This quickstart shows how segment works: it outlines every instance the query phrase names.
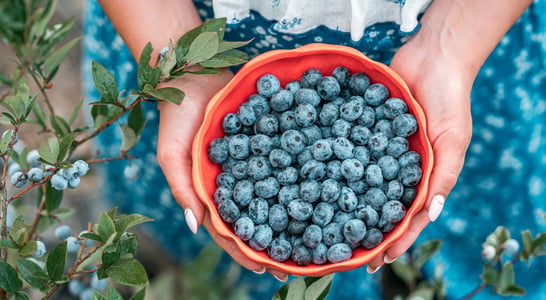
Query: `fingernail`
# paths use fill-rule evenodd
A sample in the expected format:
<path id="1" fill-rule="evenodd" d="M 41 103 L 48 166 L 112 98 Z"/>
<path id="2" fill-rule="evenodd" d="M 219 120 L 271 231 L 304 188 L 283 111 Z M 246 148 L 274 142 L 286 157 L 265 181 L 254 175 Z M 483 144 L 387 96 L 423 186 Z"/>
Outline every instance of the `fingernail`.
<path id="1" fill-rule="evenodd" d="M 433 222 L 438 218 L 442 211 L 445 202 L 445 198 L 441 195 L 437 195 L 432 198 L 432 202 L 429 208 L 429 218 L 431 222 Z"/>
<path id="2" fill-rule="evenodd" d="M 282 276 L 273 275 L 278 281 L 282 282 L 286 282 L 288 278 L 288 276 L 284 275 L 286 276 L 280 277 Z"/>
<path id="3" fill-rule="evenodd" d="M 265 267 L 263 267 L 257 270 L 253 270 L 253 272 L 257 274 L 261 274 L 265 273 L 266 270 Z"/>
<path id="4" fill-rule="evenodd" d="M 387 255 L 385 255 L 384 258 L 384 263 L 389 264 L 390 264 L 397 260 L 398 258 L 399 257 L 391 258 Z"/>
<path id="5" fill-rule="evenodd" d="M 376 273 L 380 268 L 381 270 L 382 265 L 379 266 L 374 268 L 375 267 L 372 267 L 368 265 L 366 268 L 367 273 L 372 274 Z"/>
<path id="6" fill-rule="evenodd" d="M 187 225 L 193 234 L 196 234 L 197 232 L 197 221 L 194 214 L 191 209 L 187 208 L 186 208 L 184 212 L 184 214 L 186 222 Z"/>

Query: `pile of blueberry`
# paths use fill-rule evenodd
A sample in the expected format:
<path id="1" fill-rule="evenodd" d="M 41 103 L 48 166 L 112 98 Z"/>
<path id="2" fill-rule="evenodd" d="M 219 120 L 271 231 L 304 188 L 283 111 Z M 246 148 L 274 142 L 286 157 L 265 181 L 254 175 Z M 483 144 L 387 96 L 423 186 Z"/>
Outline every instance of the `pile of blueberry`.
<path id="1" fill-rule="evenodd" d="M 391 231 L 405 216 L 417 193 L 416 188 L 422 177 L 421 155 L 409 149 L 408 138 L 418 130 L 417 119 L 410 113 L 405 100 L 391 97 L 385 84 L 371 82 L 367 74 L 361 72 L 351 73 L 345 66 L 339 66 L 329 75 L 322 74 L 316 67 L 306 70 L 299 79 L 287 83 L 283 88 L 278 78 L 271 74 L 262 75 L 256 83 L 257 93 L 252 95 L 234 112 L 225 115 L 221 124 L 225 135 L 212 141 L 208 148 L 208 157 L 212 162 L 221 165 L 222 171 L 216 178 L 217 188 L 213 196 L 221 218 L 231 225 L 236 235 L 256 251 L 266 251 L 272 259 L 281 262 L 291 259 L 299 265 L 334 263 L 350 259 L 354 248 L 372 249 L 382 242 L 384 234 Z"/>

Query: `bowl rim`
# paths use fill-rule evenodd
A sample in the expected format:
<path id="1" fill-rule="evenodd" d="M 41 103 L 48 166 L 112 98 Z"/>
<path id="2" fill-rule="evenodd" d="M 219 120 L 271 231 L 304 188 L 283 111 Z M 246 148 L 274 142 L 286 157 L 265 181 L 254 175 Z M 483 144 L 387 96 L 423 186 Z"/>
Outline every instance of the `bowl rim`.
<path id="1" fill-rule="evenodd" d="M 213 96 L 207 105 L 203 120 L 194 138 L 192 145 L 192 177 L 195 191 L 200 201 L 206 208 L 215 231 L 222 237 L 234 242 L 242 253 L 249 259 L 270 269 L 277 270 L 291 275 L 308 276 L 322 276 L 330 273 L 355 269 L 364 265 L 390 247 L 394 242 L 398 241 L 410 226 L 410 222 L 426 203 L 428 196 L 428 186 L 434 160 L 432 148 L 427 132 L 427 123 L 425 115 L 419 103 L 415 100 L 406 84 L 400 76 L 385 64 L 372 60 L 356 49 L 347 46 L 313 43 L 293 49 L 272 50 L 261 54 L 250 60 L 242 67 L 226 85 Z M 202 148 L 206 146 L 203 141 L 212 118 L 214 110 L 222 101 L 225 95 L 230 93 L 237 85 L 240 80 L 272 60 L 281 59 L 300 58 L 307 55 L 322 55 L 331 54 L 346 55 L 372 65 L 382 70 L 384 75 L 397 84 L 402 91 L 406 102 L 412 101 L 413 114 L 419 121 L 419 128 L 425 155 L 421 167 L 423 173 L 416 198 L 404 217 L 377 247 L 365 251 L 364 255 L 354 256 L 348 260 L 337 263 L 327 263 L 320 265 L 311 264 L 306 266 L 301 266 L 274 261 L 267 254 L 263 255 L 249 247 L 247 243 L 236 236 L 230 225 L 222 220 L 217 210 L 216 205 L 204 186 L 202 177 L 203 161 L 208 158 Z"/>

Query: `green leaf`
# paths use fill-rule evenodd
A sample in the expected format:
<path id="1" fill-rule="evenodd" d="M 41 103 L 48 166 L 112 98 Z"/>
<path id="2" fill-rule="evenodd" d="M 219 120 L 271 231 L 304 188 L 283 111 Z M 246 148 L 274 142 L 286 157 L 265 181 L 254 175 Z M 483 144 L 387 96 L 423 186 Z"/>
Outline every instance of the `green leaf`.
<path id="1" fill-rule="evenodd" d="M 38 42 L 40 53 L 43 55 L 50 53 L 53 48 L 62 40 L 64 39 L 73 27 L 76 21 L 76 18 L 69 18 L 59 23 L 54 24 L 46 27 L 44 35 L 42 39 Z"/>
<path id="2" fill-rule="evenodd" d="M 19 291 L 14 294 L 14 300 L 30 300 L 30 296 L 25 292 L 23 291 Z"/>
<path id="3" fill-rule="evenodd" d="M 438 240 L 429 240 L 425 242 L 420 245 L 419 246 L 414 253 L 414 265 L 417 269 L 421 269 L 421 268 L 430 258 L 433 255 L 438 251 L 441 245 L 441 240 L 437 239 Z"/>
<path id="4" fill-rule="evenodd" d="M 178 63 L 177 66 L 180 67 L 182 62 L 184 62 L 190 46 L 194 39 L 202 32 L 202 27 L 198 26 L 188 31 L 178 39 L 178 40 L 175 47 L 177 60 Z"/>
<path id="5" fill-rule="evenodd" d="M 141 263 L 137 260 L 133 258 L 127 258 L 119 260 L 110 266 L 106 271 L 106 272 L 110 278 L 114 281 L 124 285 L 133 286 L 145 286 L 148 282 L 147 275 L 145 270 Z"/>
<path id="6" fill-rule="evenodd" d="M 146 292 L 146 288 L 143 288 L 137 292 L 132 296 L 131 296 L 129 300 L 144 300 L 145 298 Z"/>
<path id="7" fill-rule="evenodd" d="M 57 159 L 57 161 L 63 161 L 68 153 L 72 148 L 73 144 L 73 142 L 77 134 L 76 133 L 72 133 L 66 135 L 61 138 L 59 148 L 59 153 Z"/>
<path id="8" fill-rule="evenodd" d="M 14 116 L 6 112 L 2 112 L 2 115 L 7 119 L 7 123 L 6 121 L 3 120 L 1 121 L 7 124 L 8 121 L 10 123 L 8 124 L 15 125 L 13 126 L 17 125 L 17 118 Z"/>
<path id="9" fill-rule="evenodd" d="M 57 5 L 57 0 L 50 0 L 52 1 L 47 1 L 45 9 L 40 9 L 35 12 L 35 16 L 37 14 L 40 16 L 35 21 L 31 23 L 29 40 L 35 39 L 33 38 L 42 36 L 44 32 L 46 27 L 54 13 Z"/>
<path id="10" fill-rule="evenodd" d="M 153 50 L 151 43 L 148 43 L 143 50 L 140 57 L 138 65 L 137 76 L 138 87 L 142 90 L 146 84 L 150 84 L 154 88 L 156 87 L 159 81 L 161 71 L 157 68 L 150 67 L 150 60 L 151 54 Z"/>
<path id="11" fill-rule="evenodd" d="M 533 254 L 537 254 L 537 250 L 543 250 L 545 245 L 546 245 L 546 231 L 545 233 L 541 233 L 533 240 L 532 244 Z"/>
<path id="12" fill-rule="evenodd" d="M 202 250 L 198 257 L 196 258 L 188 268 L 190 274 L 193 274 L 202 281 L 207 280 L 213 273 L 220 261 L 222 253 L 222 249 L 215 244 L 210 244 Z"/>
<path id="13" fill-rule="evenodd" d="M 289 283 L 288 288 L 287 294 L 285 299 L 290 300 L 297 300 L 304 299 L 304 297 L 306 286 L 304 279 L 301 277 L 297 277 L 297 278 L 293 280 Z"/>
<path id="14" fill-rule="evenodd" d="M 107 299 L 110 300 L 124 300 L 122 296 L 113 286 L 109 286 L 108 288 Z"/>
<path id="15" fill-rule="evenodd" d="M 282 300 L 287 299 L 287 295 L 289 287 L 290 282 L 281 286 L 275 293 L 272 298 L 272 300 Z"/>
<path id="16" fill-rule="evenodd" d="M 498 284 L 499 280 L 499 273 L 492 266 L 488 264 L 484 264 L 484 268 L 483 272 L 480 276 L 481 280 L 485 283 L 489 285 L 495 286 Z"/>
<path id="17" fill-rule="evenodd" d="M 32 261 L 25 259 L 18 259 L 16 263 L 20 274 L 23 279 L 32 287 L 40 290 L 44 288 L 49 281 L 49 277 L 46 274 L 42 269 L 42 268 Z"/>
<path id="18" fill-rule="evenodd" d="M 409 295 L 408 298 L 409 299 L 414 299 L 433 300 L 434 298 L 434 291 L 432 288 L 424 287 L 420 287 Z"/>
<path id="19" fill-rule="evenodd" d="M 66 120 L 59 116 L 54 115 L 50 115 L 50 121 L 51 125 L 56 133 L 60 136 L 64 136 L 71 132 L 70 126 L 68 122 Z"/>
<path id="20" fill-rule="evenodd" d="M 6 262 L 0 261 L 0 288 L 5 290 L 7 292 L 12 294 L 22 289 L 22 282 L 19 278 L 14 268 Z"/>
<path id="21" fill-rule="evenodd" d="M 140 102 L 134 106 L 131 110 L 128 117 L 127 122 L 128 126 L 139 136 L 141 132 L 145 126 L 145 123 L 143 107 L 141 103 Z"/>
<path id="22" fill-rule="evenodd" d="M 81 234 L 81 237 L 84 238 L 96 241 L 100 243 L 102 243 L 106 240 L 99 235 L 95 233 L 89 232 Z"/>
<path id="23" fill-rule="evenodd" d="M 120 123 L 119 122 L 120 129 L 121 127 L 122 135 L 123 137 L 120 151 L 125 153 L 132 149 L 137 144 L 139 140 L 139 136 L 134 132 L 134 130 L 127 125 Z"/>
<path id="24" fill-rule="evenodd" d="M 1 103 L 16 119 L 20 119 L 25 113 L 26 112 L 26 108 L 23 101 L 19 97 L 15 96 L 6 96 Z"/>
<path id="25" fill-rule="evenodd" d="M 227 20 L 226 18 L 212 18 L 207 20 L 202 24 L 200 25 L 202 33 L 203 32 L 213 32 L 218 34 L 218 40 L 219 42 L 223 40 L 225 32 Z"/>
<path id="26" fill-rule="evenodd" d="M 17 249 L 18 247 L 18 246 L 13 240 L 9 239 L 3 239 L 5 240 L 0 240 L 0 248 L 4 248 Z"/>
<path id="27" fill-rule="evenodd" d="M 36 252 L 38 248 L 37 246 L 37 242 L 35 240 L 31 240 L 27 242 L 20 248 L 19 253 L 19 255 L 22 257 L 26 257 L 31 255 L 35 253 Z"/>
<path id="28" fill-rule="evenodd" d="M 180 104 L 184 98 L 185 97 L 185 93 L 181 90 L 173 87 L 166 87 L 164 88 L 163 88 L 147 91 L 148 94 L 156 99 L 171 102 L 176 104 Z"/>
<path id="29" fill-rule="evenodd" d="M 485 243 L 492 246 L 496 248 L 498 247 L 505 242 L 510 238 L 510 234 L 508 230 L 504 227 L 502 226 L 498 226 L 493 233 L 490 234 L 486 239 Z"/>
<path id="30" fill-rule="evenodd" d="M 503 265 L 499 274 L 499 280 L 497 286 L 497 288 L 504 289 L 510 286 L 514 285 L 515 275 L 515 274 L 512 262 L 508 262 Z"/>
<path id="31" fill-rule="evenodd" d="M 202 32 L 194 39 L 189 48 L 187 55 L 187 61 L 190 65 L 194 65 L 200 63 L 213 57 L 217 53 L 219 44 L 217 32 Z"/>
<path id="32" fill-rule="evenodd" d="M 407 284 L 410 285 L 410 284 L 414 284 L 419 277 L 420 275 L 417 270 L 412 267 L 409 263 L 405 263 L 398 260 L 391 264 L 391 267 L 395 275 Z"/>
<path id="33" fill-rule="evenodd" d="M 105 212 L 103 210 L 100 215 L 98 225 L 98 234 L 105 240 L 109 238 L 114 232 L 115 234 L 115 226 L 113 221 L 109 215 Z"/>
<path id="34" fill-rule="evenodd" d="M 308 285 L 305 291 L 304 296 L 305 300 L 321 300 L 325 299 L 329 292 L 331 287 L 332 282 L 334 275 L 334 273 L 328 275 L 320 277 L 319 279 Z"/>
<path id="35" fill-rule="evenodd" d="M 201 62 L 200 65 L 211 68 L 221 68 L 225 67 L 238 65 L 242 64 L 246 62 L 246 61 L 247 60 L 236 57 L 226 55 L 218 54 L 208 60 Z"/>
<path id="36" fill-rule="evenodd" d="M 72 112 L 69 118 L 68 123 L 70 126 L 74 124 L 74 123 L 81 111 L 81 109 L 84 103 L 85 103 L 85 99 L 82 99 L 76 106 Z"/>
<path id="37" fill-rule="evenodd" d="M 0 153 L 5 153 L 9 148 L 13 135 L 14 130 L 13 129 L 9 129 L 5 131 L 5 132 L 2 136 L 1 140 L 0 141 Z"/>
<path id="38" fill-rule="evenodd" d="M 103 100 L 109 103 L 115 103 L 119 95 L 117 84 L 114 76 L 101 64 L 93 60 L 92 67 L 92 75 L 94 83 L 97 89 L 101 95 Z"/>
<path id="39" fill-rule="evenodd" d="M 100 293 L 95 290 L 94 290 L 92 294 L 92 296 L 91 300 L 109 300 L 104 296 L 100 294 Z"/>
<path id="40" fill-rule="evenodd" d="M 33 111 L 36 118 L 39 124 L 44 128 L 47 126 L 46 123 L 46 117 L 45 113 L 40 105 L 36 102 L 34 102 L 32 107 L 32 111 Z"/>
<path id="41" fill-rule="evenodd" d="M 64 271 L 66 265 L 67 253 L 67 243 L 65 240 L 52 250 L 49 254 L 46 261 L 46 269 L 49 276 L 53 281 L 60 281 L 63 279 Z"/>
<path id="42" fill-rule="evenodd" d="M 79 42 L 82 37 L 76 37 L 54 52 L 45 60 L 43 72 L 46 77 L 47 81 L 51 81 L 53 74 L 59 66 L 64 60 L 69 51 Z M 95 82 L 96 86 L 98 84 Z"/>
<path id="43" fill-rule="evenodd" d="M 512 285 L 501 289 L 497 291 L 498 293 L 504 296 L 522 296 L 526 294 L 525 290 L 521 287 L 517 285 Z"/>
<path id="44" fill-rule="evenodd" d="M 160 68 L 159 66 L 160 73 L 161 78 L 168 78 L 172 69 L 177 65 L 176 56 L 176 50 L 172 44 L 171 42 L 167 50 L 164 54 L 162 59 L 160 62 Z"/>
<path id="45" fill-rule="evenodd" d="M 221 53 L 228 50 L 232 50 L 238 48 L 243 47 L 249 44 L 253 39 L 246 41 L 221 41 L 218 48 L 218 53 Z"/>
<path id="46" fill-rule="evenodd" d="M 115 225 L 117 233 L 118 232 L 123 232 L 129 229 L 130 228 L 135 226 L 146 222 L 152 221 L 154 220 L 150 218 L 139 214 L 132 214 L 128 215 L 122 216 L 119 219 L 115 221 Z"/>
<path id="47" fill-rule="evenodd" d="M 56 190 L 56 189 L 51 186 L 51 182 L 49 180 L 46 185 L 45 204 L 45 209 L 50 212 L 53 211 L 59 207 L 61 203 L 62 199 L 63 191 Z"/>
<path id="48" fill-rule="evenodd" d="M 57 159 L 59 155 L 59 142 L 57 138 L 55 137 L 51 137 L 51 138 L 41 144 L 38 149 L 38 152 L 40 156 L 43 160 L 49 164 L 54 165 L 57 161 Z"/>

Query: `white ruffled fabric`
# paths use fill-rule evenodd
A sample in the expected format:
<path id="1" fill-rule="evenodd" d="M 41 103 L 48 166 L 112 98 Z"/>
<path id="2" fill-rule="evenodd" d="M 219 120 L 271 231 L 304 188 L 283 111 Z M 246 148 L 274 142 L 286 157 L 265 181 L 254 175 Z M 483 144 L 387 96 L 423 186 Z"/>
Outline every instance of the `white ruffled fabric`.
<path id="1" fill-rule="evenodd" d="M 250 16 L 250 11 L 256 11 L 264 17 L 276 21 L 272 28 L 280 33 L 295 34 L 301 34 L 313 29 L 322 24 L 331 29 L 351 33 L 351 38 L 356 41 L 361 39 L 366 28 L 377 23 L 388 22 L 394 22 L 399 25 L 402 32 L 412 33 L 418 26 L 418 16 L 426 10 L 432 0 L 212 0 L 215 17 L 226 17 L 229 23 L 237 23 Z"/>

